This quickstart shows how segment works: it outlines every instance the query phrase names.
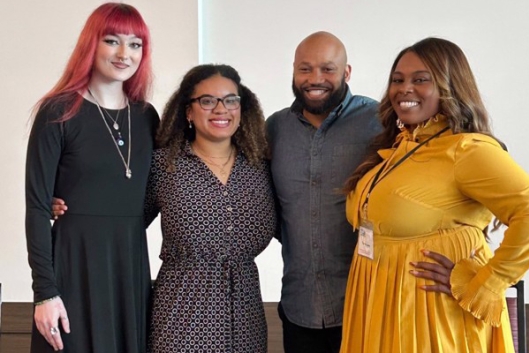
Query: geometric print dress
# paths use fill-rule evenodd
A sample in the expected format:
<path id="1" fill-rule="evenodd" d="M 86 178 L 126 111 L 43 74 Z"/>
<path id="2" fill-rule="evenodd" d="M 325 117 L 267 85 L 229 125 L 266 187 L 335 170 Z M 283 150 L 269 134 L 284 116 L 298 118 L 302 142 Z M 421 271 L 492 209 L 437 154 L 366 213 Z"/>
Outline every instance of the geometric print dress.
<path id="1" fill-rule="evenodd" d="M 188 143 L 175 159 L 175 172 L 167 171 L 168 149 L 161 149 L 154 152 L 146 196 L 146 221 L 148 225 L 160 212 L 163 241 L 160 258 L 163 262 L 154 286 L 152 315 L 149 338 L 149 353 L 205 353 L 210 352 L 267 353 L 267 328 L 261 296 L 258 270 L 254 260 L 267 246 L 275 233 L 277 224 L 273 190 L 268 163 L 264 161 L 258 166 L 250 165 L 242 153 L 238 153 L 227 184 L 223 185 L 202 161 L 194 155 Z"/>

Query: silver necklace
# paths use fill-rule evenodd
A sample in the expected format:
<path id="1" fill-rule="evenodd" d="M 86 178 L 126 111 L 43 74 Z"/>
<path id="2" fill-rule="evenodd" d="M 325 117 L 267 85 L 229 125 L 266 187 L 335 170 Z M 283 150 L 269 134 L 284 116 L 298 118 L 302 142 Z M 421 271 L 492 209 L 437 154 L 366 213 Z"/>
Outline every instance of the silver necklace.
<path id="1" fill-rule="evenodd" d="M 132 175 L 132 172 L 130 168 L 131 146 L 132 145 L 131 132 L 130 106 L 127 99 L 128 123 L 128 142 L 129 140 L 127 160 L 126 162 L 125 159 L 119 147 L 119 142 L 115 139 L 113 134 L 107 122 L 103 113 L 102 109 L 97 100 L 89 89 L 87 89 L 90 95 L 94 100 L 106 127 L 111 136 L 113 141 L 120 156 L 125 167 L 125 175 L 127 179 L 131 179 Z M 121 134 L 119 134 L 119 141 L 124 143 L 121 138 Z"/>
<path id="2" fill-rule="evenodd" d="M 120 126 L 119 125 L 118 123 L 119 115 L 121 111 L 121 109 L 119 109 L 116 115 L 116 116 L 115 120 L 108 111 L 104 108 L 102 108 L 103 110 L 111 120 L 113 122 L 112 127 L 115 129 L 113 130 L 119 131 Z"/>
<path id="3" fill-rule="evenodd" d="M 101 108 L 111 120 L 113 123 L 112 127 L 115 129 L 118 136 L 114 138 L 119 146 L 124 146 L 125 142 L 123 138 L 119 129 L 120 127 L 118 123 L 117 123 L 121 109 L 117 111 L 116 119 L 114 119 L 111 115 L 105 108 Z"/>

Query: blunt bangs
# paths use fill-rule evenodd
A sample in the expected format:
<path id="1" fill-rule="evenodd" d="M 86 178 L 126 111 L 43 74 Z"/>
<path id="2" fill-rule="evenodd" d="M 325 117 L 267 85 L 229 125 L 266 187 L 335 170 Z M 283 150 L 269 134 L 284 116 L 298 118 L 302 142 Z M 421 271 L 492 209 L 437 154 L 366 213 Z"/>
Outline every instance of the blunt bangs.
<path id="1" fill-rule="evenodd" d="M 133 7 L 122 4 L 112 9 L 112 10 L 105 19 L 105 24 L 101 30 L 101 36 L 112 34 L 124 34 L 128 35 L 132 34 L 143 40 L 144 42 L 149 40 L 149 32 L 147 27 L 140 14 Z"/>

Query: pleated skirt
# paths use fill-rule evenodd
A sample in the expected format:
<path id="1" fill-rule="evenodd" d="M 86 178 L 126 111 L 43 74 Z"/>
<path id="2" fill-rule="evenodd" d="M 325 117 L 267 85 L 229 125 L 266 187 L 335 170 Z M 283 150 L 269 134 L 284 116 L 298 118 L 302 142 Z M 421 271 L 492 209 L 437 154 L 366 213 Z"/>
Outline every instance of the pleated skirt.
<path id="1" fill-rule="evenodd" d="M 433 282 L 414 277 L 409 271 L 414 269 L 410 262 L 426 261 L 433 262 L 422 254 L 421 250 L 425 249 L 443 254 L 455 263 L 464 258 L 469 258 L 471 253 L 476 250 L 476 261 L 485 264 L 491 256 L 491 252 L 481 232 L 471 227 L 462 227 L 429 235 L 412 238 L 387 237 L 375 235 L 374 244 L 375 255 L 373 261 L 355 252 L 349 276 L 345 301 L 342 344 L 341 353 L 383 353 L 425 353 L 432 352 L 439 353 L 514 352 L 512 337 L 506 306 L 502 314 L 501 327 L 494 327 L 485 323 L 460 307 L 455 299 L 445 293 L 427 292 L 418 287 Z"/>

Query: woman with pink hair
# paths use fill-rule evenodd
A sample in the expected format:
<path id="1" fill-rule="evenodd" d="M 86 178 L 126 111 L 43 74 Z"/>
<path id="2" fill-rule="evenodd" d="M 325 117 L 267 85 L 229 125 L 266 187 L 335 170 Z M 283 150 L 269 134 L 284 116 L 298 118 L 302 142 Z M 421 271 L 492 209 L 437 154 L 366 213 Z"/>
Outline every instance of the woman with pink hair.
<path id="1" fill-rule="evenodd" d="M 38 102 L 28 146 L 26 172 L 26 231 L 29 262 L 32 270 L 35 307 L 31 351 L 40 353 L 61 350 L 78 353 L 97 352 L 115 352 L 140 353 L 146 350 L 147 317 L 150 289 L 150 274 L 143 216 L 144 197 L 153 146 L 153 139 L 159 120 L 157 113 L 146 101 L 151 85 L 150 34 L 140 14 L 134 7 L 121 3 L 106 3 L 97 8 L 88 19 L 62 76 L 54 87 Z M 68 200 L 68 213 L 50 225 L 52 196 Z"/>

